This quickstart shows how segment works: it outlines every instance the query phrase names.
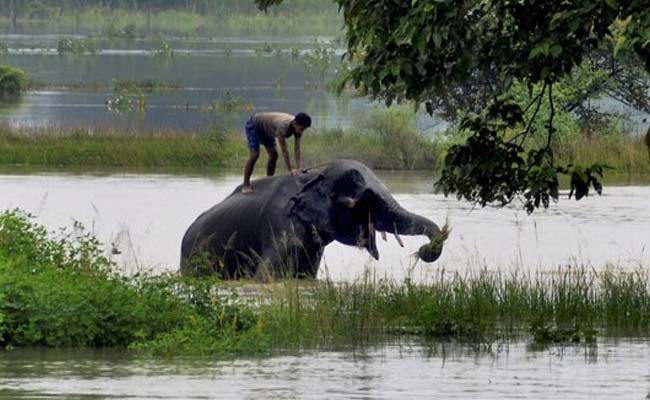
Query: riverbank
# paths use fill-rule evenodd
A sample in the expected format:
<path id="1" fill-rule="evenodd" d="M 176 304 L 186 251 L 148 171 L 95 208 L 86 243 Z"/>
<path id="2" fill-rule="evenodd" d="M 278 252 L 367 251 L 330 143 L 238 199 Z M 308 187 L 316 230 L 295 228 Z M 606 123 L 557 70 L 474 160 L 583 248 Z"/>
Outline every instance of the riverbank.
<path id="1" fill-rule="evenodd" d="M 184 36 L 226 35 L 235 36 L 301 35 L 306 36 L 320 35 L 339 36 L 343 26 L 342 16 L 337 13 L 336 7 L 332 4 L 321 7 L 317 6 L 297 8 L 293 9 L 285 5 L 268 13 L 257 10 L 251 1 L 247 10 L 238 11 L 234 9 L 202 14 L 188 10 L 147 10 L 114 9 L 99 7 L 85 8 L 77 12 L 69 9 L 44 9 L 41 14 L 32 16 L 23 15 L 16 19 L 16 27 L 29 27 L 29 32 L 50 31 L 74 33 L 85 32 L 98 36 L 130 39 L 149 36 L 160 33 Z M 11 27 L 12 20 L 4 16 L 0 18 L 0 26 Z"/>
<path id="2" fill-rule="evenodd" d="M 428 282 L 414 283 L 407 279 L 401 282 L 378 279 L 369 272 L 354 282 L 335 283 L 327 279 L 315 281 L 282 281 L 266 284 L 247 282 L 220 282 L 214 279 L 197 280 L 172 274 L 150 275 L 145 273 L 127 277 L 117 274 L 102 245 L 77 224 L 70 229 L 51 234 L 20 211 L 0 213 L 0 344 L 6 348 L 41 346 L 54 347 L 127 347 L 134 352 L 158 356 L 189 355 L 229 356 L 369 343 L 402 336 L 461 341 L 476 346 L 489 345 L 495 341 L 526 338 L 536 345 L 590 343 L 601 337 L 648 337 L 650 322 L 650 275 L 642 266 L 626 270 L 612 266 L 599 271 L 575 265 L 548 272 L 505 272 L 482 270 L 463 273 L 448 273 L 439 269 Z"/>
<path id="3" fill-rule="evenodd" d="M 85 168 L 173 170 L 183 168 L 217 171 L 226 168 L 242 168 L 249 154 L 243 132 L 212 128 L 207 132 L 152 132 L 148 133 L 85 129 L 62 131 L 54 128 L 15 130 L 0 126 L 0 168 L 10 172 L 12 168 L 35 171 L 52 169 L 78 171 Z M 415 170 L 429 170 L 435 173 L 440 172 L 446 151 L 458 138 L 441 135 L 433 138 L 420 134 L 411 122 L 395 119 L 387 113 L 357 127 L 344 130 L 310 130 L 303 141 L 303 156 L 306 166 L 312 166 L 336 158 L 354 158 L 374 169 Z M 596 161 L 613 167 L 605 173 L 619 176 L 650 173 L 650 163 L 647 150 L 642 138 L 631 138 L 619 133 L 595 138 L 576 136 L 563 142 L 556 152 L 559 163 L 590 165 Z M 259 162 L 265 163 L 265 151 Z"/>

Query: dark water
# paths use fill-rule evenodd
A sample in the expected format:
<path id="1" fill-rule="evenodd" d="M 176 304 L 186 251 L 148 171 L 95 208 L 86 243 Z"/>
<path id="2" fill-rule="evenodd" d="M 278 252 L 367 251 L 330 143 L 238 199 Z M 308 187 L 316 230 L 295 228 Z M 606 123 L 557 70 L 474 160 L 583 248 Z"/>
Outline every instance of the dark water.
<path id="1" fill-rule="evenodd" d="M 305 352 L 261 358 L 228 360 L 184 359 L 138 359 L 120 351 L 58 351 L 18 350 L 0 353 L 0 398 L 65 398 L 88 399 L 111 398 L 146 399 L 436 399 L 502 399 L 509 398 L 542 399 L 644 399 L 650 389 L 649 342 L 645 340 L 601 340 L 595 347 L 554 347 L 541 351 L 529 351 L 526 343 L 514 343 L 480 352 L 453 344 L 437 344 L 431 347 L 416 341 L 407 341 L 366 349 L 360 348 L 335 351 Z"/>

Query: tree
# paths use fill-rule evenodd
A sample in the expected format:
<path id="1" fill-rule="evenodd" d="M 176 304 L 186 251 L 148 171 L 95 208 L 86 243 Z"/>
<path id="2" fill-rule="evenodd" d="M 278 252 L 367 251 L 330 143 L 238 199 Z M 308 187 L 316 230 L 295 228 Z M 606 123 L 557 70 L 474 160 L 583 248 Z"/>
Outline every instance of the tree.
<path id="1" fill-rule="evenodd" d="M 463 115 L 458 125 L 469 133 L 466 143 L 454 146 L 449 150 L 438 186 L 446 194 L 454 193 L 458 196 L 482 204 L 507 204 L 520 197 L 528 213 L 559 198 L 558 174 L 570 175 L 572 195 L 579 199 L 588 194 L 591 187 L 600 193 L 604 165 L 581 166 L 575 165 L 559 166 L 555 161 L 551 144 L 556 131 L 554 120 L 558 104 L 554 103 L 554 89 L 560 80 L 567 77 L 591 56 L 598 62 L 621 57 L 638 59 L 646 73 L 650 71 L 650 1 L 644 0 L 335 0 L 343 14 L 348 44 L 347 56 L 353 63 L 345 80 L 372 97 L 384 99 L 389 106 L 393 101 L 411 100 L 424 105 L 430 114 L 442 106 L 441 99 L 463 99 L 470 92 L 478 99 L 477 104 L 471 104 L 472 97 L 462 105 L 468 113 Z M 529 91 L 528 104 L 519 104 L 508 94 L 514 85 L 524 85 Z M 542 104 L 551 109 L 541 130 L 535 122 Z M 255 0 L 262 10 L 283 0 Z M 602 82 L 615 88 L 616 72 Z M 647 93 L 635 91 L 635 97 L 647 103 Z M 543 134 L 547 140 L 532 141 Z M 577 97 L 574 108 L 582 104 Z"/>

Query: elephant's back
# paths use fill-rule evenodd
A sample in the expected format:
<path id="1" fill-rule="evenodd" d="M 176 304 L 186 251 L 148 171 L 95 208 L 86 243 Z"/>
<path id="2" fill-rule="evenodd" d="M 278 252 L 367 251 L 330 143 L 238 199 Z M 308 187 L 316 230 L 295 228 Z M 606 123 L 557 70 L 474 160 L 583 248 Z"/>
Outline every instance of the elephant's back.
<path id="1" fill-rule="evenodd" d="M 186 259 L 199 252 L 208 248 L 213 252 L 220 253 L 229 242 L 236 247 L 252 249 L 257 251 L 262 247 L 263 231 L 272 230 L 278 225 L 284 223 L 287 218 L 285 212 L 288 202 L 301 188 L 304 182 L 310 179 L 310 174 L 304 174 L 299 177 L 284 176 L 268 177 L 253 182 L 254 193 L 242 194 L 240 186 L 221 202 L 200 214 L 187 230 L 182 240 L 181 253 L 181 267 Z"/>

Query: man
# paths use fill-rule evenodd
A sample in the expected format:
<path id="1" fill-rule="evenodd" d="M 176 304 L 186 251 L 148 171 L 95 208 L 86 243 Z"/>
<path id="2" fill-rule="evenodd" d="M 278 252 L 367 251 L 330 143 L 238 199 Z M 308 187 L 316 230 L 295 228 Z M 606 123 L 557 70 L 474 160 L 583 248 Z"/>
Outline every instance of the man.
<path id="1" fill-rule="evenodd" d="M 264 145 L 268 153 L 267 176 L 274 176 L 278 154 L 276 147 L 276 138 L 279 143 L 285 164 L 290 175 L 296 176 L 303 167 L 301 158 L 300 143 L 303 132 L 312 125 L 310 115 L 301 112 L 294 116 L 290 114 L 277 112 L 254 113 L 247 121 L 245 128 L 250 151 L 250 155 L 245 167 L 243 188 L 242 193 L 247 194 L 252 193 L 253 189 L 250 183 L 250 178 L 259 155 L 260 144 Z M 293 168 L 287 146 L 287 141 L 292 135 L 294 139 L 295 168 Z"/>

